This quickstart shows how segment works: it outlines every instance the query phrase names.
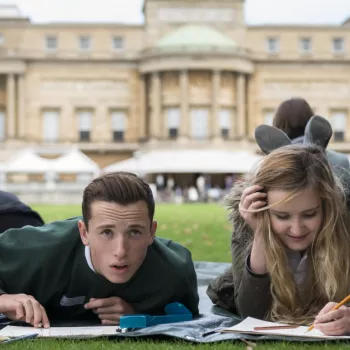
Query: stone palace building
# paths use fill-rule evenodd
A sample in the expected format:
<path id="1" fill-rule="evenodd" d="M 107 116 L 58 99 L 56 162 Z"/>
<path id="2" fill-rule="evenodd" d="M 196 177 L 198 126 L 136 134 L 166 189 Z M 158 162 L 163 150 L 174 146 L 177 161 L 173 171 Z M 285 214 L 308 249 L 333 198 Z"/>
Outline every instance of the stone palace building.
<path id="1" fill-rule="evenodd" d="M 350 126 L 349 121 L 350 103 L 350 20 L 335 26 L 247 26 L 244 16 L 244 0 L 144 0 L 144 25 L 129 25 L 117 23 L 55 23 L 37 24 L 22 15 L 17 7 L 4 4 L 0 8 L 0 149 L 1 157 L 21 148 L 34 147 L 42 154 L 54 156 L 73 144 L 103 167 L 128 158 L 136 151 L 170 148 L 184 149 L 211 148 L 257 151 L 253 136 L 256 125 L 271 122 L 276 107 L 285 99 L 295 96 L 305 97 L 318 114 L 328 117 L 334 127 L 334 136 L 329 148 L 350 154 Z"/>

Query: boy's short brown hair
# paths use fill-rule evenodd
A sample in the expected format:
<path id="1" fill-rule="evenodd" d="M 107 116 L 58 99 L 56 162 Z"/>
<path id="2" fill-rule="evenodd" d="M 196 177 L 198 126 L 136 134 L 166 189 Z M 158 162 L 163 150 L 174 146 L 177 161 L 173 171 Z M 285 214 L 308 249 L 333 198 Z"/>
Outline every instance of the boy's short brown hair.
<path id="1" fill-rule="evenodd" d="M 155 205 L 152 192 L 148 184 L 143 180 L 134 174 L 126 172 L 115 172 L 106 174 L 94 179 L 85 189 L 83 194 L 82 209 L 82 215 L 87 229 L 88 227 L 88 222 L 91 217 L 91 206 L 94 201 L 99 201 L 114 202 L 122 205 L 126 205 L 142 201 L 146 202 L 148 209 L 150 220 L 152 224 L 155 210 Z"/>

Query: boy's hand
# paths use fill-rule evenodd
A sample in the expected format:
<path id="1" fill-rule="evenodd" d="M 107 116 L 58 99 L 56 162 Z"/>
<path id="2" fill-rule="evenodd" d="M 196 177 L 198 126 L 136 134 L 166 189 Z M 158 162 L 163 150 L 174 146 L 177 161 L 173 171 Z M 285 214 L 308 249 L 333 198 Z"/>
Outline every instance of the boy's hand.
<path id="1" fill-rule="evenodd" d="M 4 294 L 0 296 L 0 313 L 3 313 L 7 317 L 12 320 L 21 321 L 28 323 L 37 328 L 42 327 L 49 328 L 50 324 L 45 310 L 43 306 L 33 297 L 29 295 L 23 294 Z"/>
<path id="2" fill-rule="evenodd" d="M 85 306 L 86 309 L 91 309 L 95 313 L 96 313 L 101 320 L 101 323 L 107 325 L 119 325 L 120 317 L 129 314 L 135 314 L 135 311 L 133 307 L 122 299 L 118 297 L 109 297 L 111 298 L 99 299 L 91 298 L 89 302 Z"/>

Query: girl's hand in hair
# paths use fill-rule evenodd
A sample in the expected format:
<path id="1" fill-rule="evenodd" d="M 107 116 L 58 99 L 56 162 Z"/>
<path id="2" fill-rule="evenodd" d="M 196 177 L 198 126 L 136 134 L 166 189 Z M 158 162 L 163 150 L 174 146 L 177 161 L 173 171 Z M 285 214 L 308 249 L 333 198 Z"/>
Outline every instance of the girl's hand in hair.
<path id="1" fill-rule="evenodd" d="M 316 317 L 314 323 L 315 329 L 320 330 L 323 334 L 333 336 L 341 336 L 346 334 L 350 332 L 350 308 L 345 306 L 341 306 L 338 310 L 331 310 L 338 304 L 331 302 L 324 307 Z"/>
<path id="2" fill-rule="evenodd" d="M 255 232 L 257 223 L 256 218 L 256 213 L 247 212 L 247 210 L 255 210 L 266 206 L 266 199 L 267 195 L 264 191 L 262 193 L 263 187 L 258 185 L 254 185 L 247 188 L 243 191 L 239 207 L 240 214 L 251 228 Z"/>

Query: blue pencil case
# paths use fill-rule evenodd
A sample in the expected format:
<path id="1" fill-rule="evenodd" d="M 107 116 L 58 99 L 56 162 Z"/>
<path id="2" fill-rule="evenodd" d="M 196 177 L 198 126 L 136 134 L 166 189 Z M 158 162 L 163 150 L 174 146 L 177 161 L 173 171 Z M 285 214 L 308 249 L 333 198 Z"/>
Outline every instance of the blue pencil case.
<path id="1" fill-rule="evenodd" d="M 125 315 L 120 318 L 120 328 L 123 329 L 128 328 L 135 329 L 140 328 L 144 328 L 161 324 L 181 322 L 188 321 L 193 319 L 193 315 L 183 304 L 175 302 L 167 305 L 164 310 L 166 315 L 153 316 L 144 314 L 134 315 Z"/>

